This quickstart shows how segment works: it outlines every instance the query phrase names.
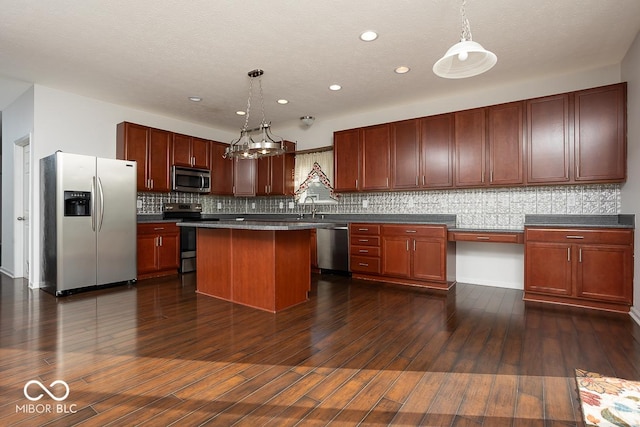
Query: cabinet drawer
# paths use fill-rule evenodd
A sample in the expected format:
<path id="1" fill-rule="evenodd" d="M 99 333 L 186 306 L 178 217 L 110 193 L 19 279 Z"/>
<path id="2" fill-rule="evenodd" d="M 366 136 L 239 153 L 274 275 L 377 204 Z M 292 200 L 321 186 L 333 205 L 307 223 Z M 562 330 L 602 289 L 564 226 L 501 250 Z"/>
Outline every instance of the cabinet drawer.
<path id="1" fill-rule="evenodd" d="M 351 255 L 370 256 L 379 257 L 380 255 L 380 249 L 379 247 L 369 246 L 352 246 L 351 249 Z"/>
<path id="2" fill-rule="evenodd" d="M 379 274 L 380 272 L 380 259 L 378 258 L 369 257 L 351 256 L 350 261 L 350 268 L 352 272 L 372 273 Z"/>
<path id="3" fill-rule="evenodd" d="M 350 235 L 350 246 L 380 246 L 380 237 L 376 236 L 358 235 Z"/>
<path id="4" fill-rule="evenodd" d="M 489 232 L 485 233 L 477 232 L 449 232 L 448 240 L 453 241 L 466 241 L 483 242 L 506 243 L 523 243 L 523 232 L 494 232 L 496 233 Z"/>
<path id="5" fill-rule="evenodd" d="M 534 228 L 525 228 L 525 241 L 532 241 L 554 242 L 567 243 L 584 243 L 629 245 L 633 243 L 633 231 L 626 229 L 556 229 Z"/>
<path id="6" fill-rule="evenodd" d="M 160 223 L 138 223 L 137 226 L 138 234 L 170 234 L 179 233 L 179 228 L 176 223 L 172 222 L 162 222 Z"/>
<path id="7" fill-rule="evenodd" d="M 360 234 L 369 235 L 380 235 L 380 225 L 376 224 L 356 223 L 350 224 L 350 234 L 355 234 L 362 235 Z"/>
<path id="8" fill-rule="evenodd" d="M 446 227 L 444 226 L 404 225 L 382 225 L 382 234 L 387 235 L 404 235 L 413 236 L 430 237 L 446 239 Z"/>

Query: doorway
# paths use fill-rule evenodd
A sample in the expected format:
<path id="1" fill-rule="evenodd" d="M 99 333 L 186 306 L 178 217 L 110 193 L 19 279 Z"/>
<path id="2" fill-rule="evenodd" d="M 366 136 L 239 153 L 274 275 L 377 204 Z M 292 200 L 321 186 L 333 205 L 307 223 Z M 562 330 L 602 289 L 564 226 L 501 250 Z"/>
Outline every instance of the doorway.
<path id="1" fill-rule="evenodd" d="M 30 200 L 31 176 L 31 155 L 30 146 L 31 136 L 28 135 L 15 141 L 16 148 L 15 167 L 16 165 L 15 176 L 18 182 L 17 190 L 21 192 L 21 197 L 16 198 L 15 214 L 16 218 L 15 227 L 16 244 L 15 251 L 16 268 L 15 277 L 24 277 L 29 283 L 31 259 L 31 237 L 30 216 L 31 204 Z"/>

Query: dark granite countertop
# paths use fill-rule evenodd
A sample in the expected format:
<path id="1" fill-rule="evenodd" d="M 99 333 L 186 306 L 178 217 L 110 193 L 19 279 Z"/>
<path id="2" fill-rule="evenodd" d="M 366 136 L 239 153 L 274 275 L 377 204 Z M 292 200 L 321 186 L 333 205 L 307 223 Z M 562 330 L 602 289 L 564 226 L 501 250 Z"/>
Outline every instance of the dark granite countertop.
<path id="1" fill-rule="evenodd" d="M 260 221 L 232 220 L 222 220 L 218 221 L 198 222 L 182 222 L 177 224 L 180 226 L 202 228 L 227 229 L 237 229 L 261 231 L 284 231 L 310 229 L 325 228 L 333 228 L 335 224 L 327 222 L 310 222 L 302 220 L 298 221 L 268 221 L 264 220 Z"/>
<path id="2" fill-rule="evenodd" d="M 525 227 L 533 226 L 552 227 L 590 227 L 613 228 L 635 228 L 635 215 L 629 214 L 620 214 L 616 215 L 525 215 Z"/>

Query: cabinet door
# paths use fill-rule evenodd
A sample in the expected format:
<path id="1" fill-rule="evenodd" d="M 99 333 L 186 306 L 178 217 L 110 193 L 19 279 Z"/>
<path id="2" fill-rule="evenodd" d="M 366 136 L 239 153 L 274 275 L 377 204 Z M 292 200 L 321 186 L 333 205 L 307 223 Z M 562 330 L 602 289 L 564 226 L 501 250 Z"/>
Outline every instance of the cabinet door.
<path id="1" fill-rule="evenodd" d="M 613 301 L 631 304 L 632 300 L 633 255 L 631 248 L 627 246 L 605 245 L 581 245 L 577 247 L 577 261 L 576 296 L 605 301 Z"/>
<path id="2" fill-rule="evenodd" d="M 392 188 L 397 189 L 419 188 L 420 183 L 420 147 L 419 120 L 409 120 L 391 124 L 392 148 Z"/>
<path id="3" fill-rule="evenodd" d="M 158 237 L 154 234 L 138 234 L 137 239 L 137 269 L 138 275 L 151 272 L 157 271 L 158 267 L 156 250 L 157 250 Z"/>
<path id="4" fill-rule="evenodd" d="M 389 179 L 391 172 L 390 151 L 390 128 L 389 124 L 380 125 L 364 128 L 362 132 L 362 184 L 359 189 L 366 190 L 378 190 L 390 188 Z"/>
<path id="5" fill-rule="evenodd" d="M 523 165 L 523 102 L 518 102 L 489 107 L 488 112 L 489 180 L 489 185 L 504 185 L 523 184 L 524 180 Z"/>
<path id="6" fill-rule="evenodd" d="M 575 131 L 575 181 L 623 181 L 626 177 L 626 84 L 620 84 L 611 86 L 575 92 Z"/>
<path id="7" fill-rule="evenodd" d="M 256 159 L 240 159 L 236 158 L 234 161 L 234 195 L 239 196 L 255 196 L 256 194 L 255 187 Z"/>
<path id="8" fill-rule="evenodd" d="M 118 139 L 117 143 L 118 159 L 137 161 L 137 187 L 138 191 L 147 191 L 151 188 L 148 179 L 147 171 L 148 161 L 148 141 L 150 129 L 148 127 L 126 122 L 119 124 L 117 129 Z"/>
<path id="9" fill-rule="evenodd" d="M 421 186 L 429 188 L 444 188 L 453 186 L 453 165 L 454 143 L 454 114 L 444 114 L 435 116 L 427 117 L 420 120 L 421 160 Z"/>
<path id="10" fill-rule="evenodd" d="M 179 266 L 180 255 L 179 250 L 179 234 L 169 233 L 158 235 L 159 239 L 158 252 L 158 270 L 177 269 Z"/>
<path id="11" fill-rule="evenodd" d="M 312 229 L 310 232 L 310 262 L 312 269 L 317 269 L 318 267 L 317 256 L 317 233 L 316 229 Z"/>
<path id="12" fill-rule="evenodd" d="M 455 113 L 455 153 L 456 158 L 455 185 L 458 187 L 465 187 L 482 186 L 486 185 L 485 180 L 486 152 L 486 108 L 480 108 Z"/>
<path id="13" fill-rule="evenodd" d="M 194 137 L 191 140 L 191 146 L 192 166 L 196 168 L 206 169 L 210 169 L 210 149 L 211 141 L 200 138 Z"/>
<path id="14" fill-rule="evenodd" d="M 187 135 L 177 134 L 173 134 L 172 155 L 172 165 L 176 165 L 189 167 L 192 166 L 192 160 L 191 149 L 192 137 Z"/>
<path id="15" fill-rule="evenodd" d="M 420 238 L 418 237 L 412 240 L 413 250 L 413 277 L 417 279 L 437 281 L 446 281 L 446 248 L 445 241 L 441 239 L 436 239 Z"/>
<path id="16" fill-rule="evenodd" d="M 334 188 L 336 192 L 349 191 L 357 191 L 359 187 L 360 167 L 360 129 L 351 129 L 353 130 L 340 131 L 334 133 L 334 172 L 335 184 Z"/>
<path id="17" fill-rule="evenodd" d="M 172 138 L 171 132 L 150 128 L 148 156 L 149 154 L 149 178 L 151 181 L 151 190 L 159 192 L 170 192 L 170 150 Z"/>
<path id="18" fill-rule="evenodd" d="M 382 248 L 382 275 L 385 275 L 399 277 L 411 277 L 411 264 L 410 239 L 404 236 L 382 236 L 381 240 Z"/>
<path id="19" fill-rule="evenodd" d="M 272 157 L 263 157 L 255 160 L 256 166 L 256 185 L 255 194 L 259 196 L 264 195 L 270 194 L 270 189 L 272 180 L 271 167 L 272 161 Z"/>
<path id="20" fill-rule="evenodd" d="M 525 281 L 524 286 L 526 291 L 555 295 L 572 296 L 572 283 L 571 279 L 572 271 L 572 255 L 571 245 L 564 244 L 537 242 L 527 242 L 525 246 Z"/>
<path id="21" fill-rule="evenodd" d="M 569 94 L 563 94 L 530 100 L 526 101 L 527 115 L 527 183 L 561 183 L 570 181 L 570 148 L 571 144 L 569 126 Z"/>
<path id="22" fill-rule="evenodd" d="M 233 195 L 234 167 L 234 160 L 230 159 L 226 159 L 223 157 L 228 144 L 216 142 L 211 142 L 211 194 L 220 195 Z"/>

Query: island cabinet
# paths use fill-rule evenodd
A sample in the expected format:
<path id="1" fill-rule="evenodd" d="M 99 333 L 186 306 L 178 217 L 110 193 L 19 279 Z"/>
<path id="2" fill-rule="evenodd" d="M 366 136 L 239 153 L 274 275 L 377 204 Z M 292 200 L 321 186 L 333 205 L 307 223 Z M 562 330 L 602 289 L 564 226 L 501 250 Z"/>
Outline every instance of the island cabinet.
<path id="1" fill-rule="evenodd" d="M 164 276 L 168 275 L 177 274 L 179 265 L 179 247 L 180 243 L 178 226 L 174 223 L 166 222 L 161 222 L 157 223 L 140 223 L 137 227 L 137 263 L 138 279 Z"/>
<path id="2" fill-rule="evenodd" d="M 391 123 L 392 153 L 392 180 L 391 185 L 394 190 L 430 188 L 445 188 L 453 186 L 453 128 L 454 118 L 453 114 L 440 115 Z"/>
<path id="3" fill-rule="evenodd" d="M 353 223 L 350 227 L 350 269 L 354 277 L 365 279 L 440 289 L 448 289 L 455 281 L 455 263 L 451 263 L 451 257 L 455 255 L 455 244 L 447 243 L 447 228 L 443 225 L 386 224 Z"/>
<path id="4" fill-rule="evenodd" d="M 385 190 L 390 189 L 391 159 L 390 124 L 384 124 L 334 133 L 334 155 L 335 189 L 342 192 L 355 191 Z"/>
<path id="5" fill-rule="evenodd" d="M 169 192 L 171 187 L 170 178 L 170 153 L 172 138 L 172 133 L 165 131 L 127 122 L 123 122 L 117 125 L 116 158 L 126 160 L 136 161 L 138 165 L 137 170 L 137 191 Z"/>
<path id="6" fill-rule="evenodd" d="M 210 169 L 210 141 L 204 139 L 181 134 L 173 133 L 172 156 L 172 165 L 198 168 L 205 169 Z"/>
<path id="7" fill-rule="evenodd" d="M 212 141 L 210 146 L 211 156 L 210 164 L 211 166 L 211 194 L 216 195 L 233 195 L 234 189 L 234 160 L 224 158 L 225 151 L 229 145 L 221 142 Z"/>
<path id="8" fill-rule="evenodd" d="M 579 228 L 549 228 L 525 227 L 525 300 L 573 305 L 622 312 L 628 312 L 632 304 L 633 286 L 633 230 L 625 229 Z"/>
<path id="9" fill-rule="evenodd" d="M 281 155 L 275 156 L 264 157 L 257 159 L 256 164 L 257 169 L 256 174 L 256 195 L 293 195 L 294 191 L 295 163 L 295 154 L 296 144 L 289 141 L 284 141 L 287 152 Z"/>

